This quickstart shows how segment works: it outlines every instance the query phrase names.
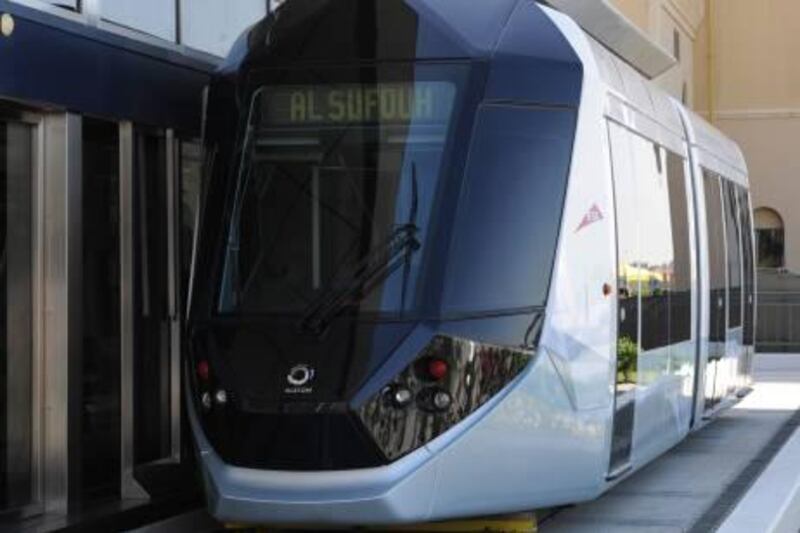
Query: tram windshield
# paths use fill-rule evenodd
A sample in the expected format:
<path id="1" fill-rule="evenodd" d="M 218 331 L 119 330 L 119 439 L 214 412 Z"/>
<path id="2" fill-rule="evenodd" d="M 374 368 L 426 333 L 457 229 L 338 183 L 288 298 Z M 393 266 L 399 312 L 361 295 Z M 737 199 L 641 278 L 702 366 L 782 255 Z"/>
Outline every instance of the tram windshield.
<path id="1" fill-rule="evenodd" d="M 336 82 L 265 85 L 255 90 L 251 99 L 246 133 L 243 141 L 238 175 L 231 196 L 216 311 L 222 315 L 297 314 L 312 328 L 351 307 L 361 313 L 409 314 L 416 310 L 422 260 L 428 247 L 435 210 L 434 202 L 444 171 L 447 151 L 467 69 L 458 65 L 418 65 L 405 69 L 407 81 L 396 74 L 383 76 L 374 69 L 354 83 Z"/>

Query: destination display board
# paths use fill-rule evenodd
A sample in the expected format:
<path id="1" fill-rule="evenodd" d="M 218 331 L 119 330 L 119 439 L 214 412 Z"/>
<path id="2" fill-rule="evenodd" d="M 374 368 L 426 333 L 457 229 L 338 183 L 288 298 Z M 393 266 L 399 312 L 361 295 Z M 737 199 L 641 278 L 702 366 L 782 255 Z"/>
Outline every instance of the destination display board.
<path id="1" fill-rule="evenodd" d="M 266 87 L 261 90 L 261 102 L 262 124 L 270 126 L 338 126 L 357 123 L 392 124 L 427 123 L 432 124 L 448 124 L 452 113 L 456 90 L 454 85 L 448 82 L 411 82 L 407 83 L 390 83 L 371 85 L 322 85 Z"/>

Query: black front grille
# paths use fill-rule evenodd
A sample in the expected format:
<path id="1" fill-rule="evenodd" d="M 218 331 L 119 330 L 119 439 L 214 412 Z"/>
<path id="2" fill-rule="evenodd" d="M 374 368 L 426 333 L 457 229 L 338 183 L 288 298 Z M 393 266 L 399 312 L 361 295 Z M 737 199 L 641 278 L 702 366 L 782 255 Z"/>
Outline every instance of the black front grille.
<path id="1" fill-rule="evenodd" d="M 213 446 L 226 463 L 240 467 L 273 470 L 296 471 L 315 471 L 356 469 L 380 466 L 388 462 L 380 451 L 363 429 L 359 421 L 350 414 L 248 414 L 228 411 L 219 417 L 211 416 L 206 421 L 205 427 Z"/>

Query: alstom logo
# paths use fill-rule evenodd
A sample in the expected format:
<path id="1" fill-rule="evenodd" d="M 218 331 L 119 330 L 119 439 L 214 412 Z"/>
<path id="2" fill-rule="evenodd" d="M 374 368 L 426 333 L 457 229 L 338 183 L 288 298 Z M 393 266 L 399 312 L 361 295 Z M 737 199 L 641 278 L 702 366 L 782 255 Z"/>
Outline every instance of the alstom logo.
<path id="1" fill-rule="evenodd" d="M 286 378 L 289 387 L 286 388 L 284 392 L 288 394 L 308 394 L 313 392 L 313 387 L 310 386 L 314 379 L 315 375 L 315 369 L 309 365 L 305 364 L 300 364 L 291 368 Z"/>

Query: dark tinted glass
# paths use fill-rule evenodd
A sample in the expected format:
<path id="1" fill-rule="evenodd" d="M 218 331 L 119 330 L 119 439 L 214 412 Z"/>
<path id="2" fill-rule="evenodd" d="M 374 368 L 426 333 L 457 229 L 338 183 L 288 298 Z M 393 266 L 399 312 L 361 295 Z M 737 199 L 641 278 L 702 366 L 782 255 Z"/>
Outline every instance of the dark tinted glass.
<path id="1" fill-rule="evenodd" d="M 672 273 L 670 300 L 670 333 L 669 343 L 673 344 L 691 339 L 691 262 L 690 235 L 687 193 L 687 184 L 684 159 L 674 153 L 668 152 L 667 159 L 667 164 L 674 258 Z"/>
<path id="2" fill-rule="evenodd" d="M 219 289 L 217 312 L 228 315 L 260 315 L 274 313 L 307 313 L 316 303 L 337 292 L 358 285 L 358 297 L 350 298 L 360 312 L 408 313 L 416 310 L 422 259 L 428 252 L 433 223 L 438 213 L 436 199 L 451 139 L 467 68 L 459 65 L 395 65 L 366 70 L 353 69 L 319 70 L 319 76 L 335 76 L 337 81 L 295 80 L 292 84 L 260 87 L 253 96 L 243 150 L 243 165 L 234 183 Z M 380 270 L 385 266 L 392 268 L 360 285 L 363 274 Z"/>
<path id="3" fill-rule="evenodd" d="M 755 265 L 752 218 L 748 190 L 742 187 L 737 187 L 739 202 L 742 233 L 743 255 L 743 269 L 744 273 L 743 286 L 744 325 L 743 342 L 746 346 L 752 346 L 754 342 L 754 319 L 755 297 Z"/>
<path id="4" fill-rule="evenodd" d="M 33 382 L 32 367 L 33 311 L 32 240 L 33 234 L 32 219 L 34 168 L 33 133 L 29 125 L 0 121 L 0 243 L 2 250 L 0 265 L 0 515 L 6 510 L 21 507 L 31 503 L 33 496 L 32 457 L 33 441 L 32 406 Z"/>
<path id="5" fill-rule="evenodd" d="M 183 312 L 187 300 L 195 238 L 195 227 L 197 220 L 200 201 L 201 178 L 203 169 L 202 147 L 198 143 L 190 142 L 181 142 L 180 149 L 180 205 L 179 209 L 180 217 L 179 233 L 180 249 L 180 270 L 182 279 L 179 303 Z"/>
<path id="6" fill-rule="evenodd" d="M 758 268 L 782 268 L 784 264 L 785 247 L 784 240 L 784 231 L 781 227 L 780 229 L 757 229 L 756 233 L 758 257 Z"/>
<path id="7" fill-rule="evenodd" d="M 721 186 L 718 176 L 704 169 L 704 185 L 706 208 L 706 220 L 708 240 L 710 286 L 709 287 L 710 323 L 709 340 L 716 343 L 724 342 L 726 337 L 726 272 L 725 233 L 723 219 L 723 200 L 721 194 Z M 714 353 L 709 355 L 720 356 L 724 351 L 724 346 L 721 346 L 721 353 Z"/>
<path id="8" fill-rule="evenodd" d="M 480 109 L 470 152 L 467 172 L 460 199 L 453 246 L 448 269 L 443 308 L 445 313 L 496 311 L 545 305 L 560 223 L 575 125 L 575 113 L 570 110 L 529 109 L 521 107 L 486 106 Z"/>
<path id="9" fill-rule="evenodd" d="M 168 266 L 167 162 L 166 138 L 160 134 L 137 131 L 135 146 L 134 217 L 135 262 L 134 319 L 135 334 L 134 367 L 134 430 L 135 460 L 138 465 L 167 457 L 171 453 L 170 413 L 171 399 L 170 334 Z"/>
<path id="10" fill-rule="evenodd" d="M 119 141 L 118 124 L 86 119 L 83 125 L 83 298 L 82 302 L 83 352 L 81 443 L 81 480 L 85 498 L 105 496 L 119 492 L 120 392 L 120 222 Z"/>
<path id="11" fill-rule="evenodd" d="M 735 184 L 723 179 L 723 191 L 725 196 L 726 242 L 729 295 L 729 328 L 735 328 L 742 326 L 742 249 L 739 210 Z"/>

